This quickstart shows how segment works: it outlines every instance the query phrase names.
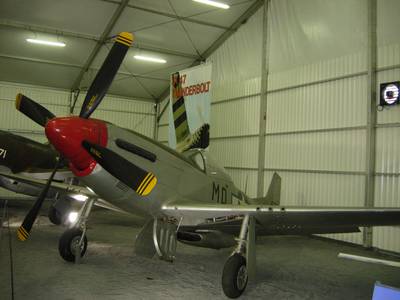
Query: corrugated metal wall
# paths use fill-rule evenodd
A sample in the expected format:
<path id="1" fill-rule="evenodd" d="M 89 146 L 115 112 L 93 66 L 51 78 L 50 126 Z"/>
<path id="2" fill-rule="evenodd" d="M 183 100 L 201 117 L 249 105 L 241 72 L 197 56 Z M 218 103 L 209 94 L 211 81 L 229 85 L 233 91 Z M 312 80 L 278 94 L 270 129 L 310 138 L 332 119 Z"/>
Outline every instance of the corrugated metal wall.
<path id="1" fill-rule="evenodd" d="M 57 116 L 64 116 L 69 115 L 70 94 L 68 91 L 27 85 L 4 82 L 0 82 L 0 130 L 8 131 L 41 142 L 47 142 L 43 128 L 15 109 L 15 98 L 18 93 L 22 93 L 43 105 Z M 107 96 L 96 111 L 92 116 L 95 118 L 103 119 L 122 127 L 131 129 L 153 138 L 154 131 L 155 117 L 154 103 L 145 102 L 132 99 L 109 96 Z M 83 93 L 78 99 L 76 107 L 75 114 L 79 113 L 80 107 L 84 97 Z M 10 195 L 10 193 L 0 188 L 0 196 Z"/>
<path id="2" fill-rule="evenodd" d="M 278 171 L 283 179 L 282 204 L 309 206 L 364 206 L 365 199 L 367 99 L 367 1 L 291 0 L 271 0 L 268 18 L 268 58 L 269 66 L 267 98 L 265 168 L 265 193 L 274 171 Z M 247 182 L 249 196 L 256 196 L 257 185 L 258 141 L 261 80 L 262 18 L 262 8 L 208 59 L 213 62 L 213 97 L 211 113 L 211 152 L 225 166 L 237 185 L 244 190 Z M 378 113 L 377 136 L 375 206 L 400 206 L 399 180 L 400 176 L 400 107 L 395 107 Z M 400 38 L 394 29 L 400 27 L 400 21 L 393 15 L 395 11 L 400 11 L 400 2 L 392 0 L 378 0 L 378 83 L 400 79 Z M 383 249 L 400 252 L 400 229 L 392 227 L 374 229 L 373 246 Z M 362 233 L 327 235 L 333 238 L 362 244 Z M 164 114 L 159 132 L 159 139 L 168 142 L 168 114 Z"/>

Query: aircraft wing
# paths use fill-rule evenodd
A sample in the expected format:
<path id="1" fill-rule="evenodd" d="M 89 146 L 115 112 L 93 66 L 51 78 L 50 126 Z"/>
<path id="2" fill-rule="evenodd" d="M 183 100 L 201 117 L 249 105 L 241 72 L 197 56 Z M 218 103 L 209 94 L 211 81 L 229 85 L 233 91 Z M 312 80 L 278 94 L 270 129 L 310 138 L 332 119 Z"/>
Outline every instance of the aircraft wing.
<path id="1" fill-rule="evenodd" d="M 260 231 L 269 234 L 301 234 L 345 232 L 357 232 L 359 226 L 387 226 L 400 225 L 400 208 L 371 208 L 347 207 L 308 207 L 241 205 L 204 205 L 185 203 L 180 204 L 177 202 L 162 206 L 165 214 L 178 218 L 184 218 L 202 219 L 206 221 L 197 224 L 196 228 L 201 228 L 218 229 L 226 232 L 235 231 L 240 224 L 241 216 L 247 215 L 254 216 L 256 220 L 256 225 Z"/>
<path id="2" fill-rule="evenodd" d="M 120 209 L 104 200 L 99 198 L 95 193 L 82 186 L 72 185 L 64 183 L 56 182 L 53 181 L 51 184 L 51 188 L 65 194 L 72 195 L 80 194 L 89 197 L 93 197 L 97 198 L 95 205 L 101 207 L 111 210 L 119 212 L 126 213 L 126 212 Z M 38 179 L 19 175 L 0 172 L 0 176 L 1 176 L 20 182 L 33 185 L 41 188 L 46 185 L 46 180 Z M 73 197 L 70 198 L 74 199 Z"/>

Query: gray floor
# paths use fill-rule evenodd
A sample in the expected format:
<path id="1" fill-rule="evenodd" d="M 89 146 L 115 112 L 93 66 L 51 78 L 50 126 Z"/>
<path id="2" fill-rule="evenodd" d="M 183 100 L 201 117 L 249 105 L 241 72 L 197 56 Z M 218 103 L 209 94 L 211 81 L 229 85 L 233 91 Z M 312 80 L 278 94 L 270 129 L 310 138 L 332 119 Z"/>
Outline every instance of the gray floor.
<path id="1" fill-rule="evenodd" d="M 11 245 L 13 266 L 13 276 L 11 276 L 10 248 L 8 227 L 1 228 L 0 253 L 0 299 L 12 299 L 12 279 L 15 299 L 225 299 L 219 283 L 224 262 L 231 250 L 210 250 L 178 244 L 177 260 L 172 264 L 153 259 L 144 259 L 135 255 L 132 246 L 134 238 L 143 221 L 137 218 L 99 210 L 93 212 L 88 233 L 89 245 L 87 254 L 80 265 L 68 264 L 59 257 L 57 248 L 58 238 L 64 229 L 50 224 L 46 217 L 46 209 L 36 226 L 29 241 L 23 243 L 16 239 L 15 231 L 30 203 L 15 202 L 10 204 Z M 388 285 L 400 287 L 400 270 L 395 268 L 337 259 L 338 252 L 343 252 L 383 258 L 388 258 L 360 248 L 329 241 L 303 237 L 264 237 L 259 240 L 257 246 L 258 282 L 250 284 L 241 299 L 371 299 L 374 282 L 379 281 Z"/>

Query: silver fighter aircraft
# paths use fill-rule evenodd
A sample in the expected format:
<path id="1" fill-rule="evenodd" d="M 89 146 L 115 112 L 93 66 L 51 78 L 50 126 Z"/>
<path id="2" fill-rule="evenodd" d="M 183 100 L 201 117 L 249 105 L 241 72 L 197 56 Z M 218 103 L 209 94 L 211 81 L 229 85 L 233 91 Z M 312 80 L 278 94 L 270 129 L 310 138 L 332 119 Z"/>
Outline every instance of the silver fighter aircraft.
<path id="1" fill-rule="evenodd" d="M 192 149 L 179 153 L 141 134 L 90 117 L 103 98 L 133 39 L 131 33 L 120 33 L 95 79 L 88 91 L 79 116 L 56 117 L 41 105 L 22 95 L 17 95 L 17 109 L 43 126 L 50 142 L 64 159 L 68 160 L 69 167 L 76 176 L 96 194 L 88 193 L 89 198 L 82 207 L 77 223 L 63 234 L 59 241 L 59 252 L 62 258 L 72 262 L 84 255 L 88 244 L 86 222 L 97 196 L 104 199 L 120 210 L 145 216 L 149 220 L 136 238 L 135 249 L 137 254 L 151 256 L 155 254 L 164 260 L 172 261 L 176 254 L 177 241 L 197 246 L 217 249 L 234 246 L 234 250 L 224 265 L 222 276 L 222 287 L 225 295 L 231 298 L 238 298 L 245 289 L 249 278 L 255 275 L 255 235 L 351 232 L 359 231 L 358 226 L 400 225 L 400 208 L 300 207 L 279 206 L 281 181 L 279 175 L 274 175 L 266 197 L 252 200 L 236 187 L 228 174 L 212 158 L 209 153 L 199 149 Z M 26 217 L 17 233 L 20 240 L 27 239 L 44 197 L 51 184 L 52 176 L 49 177 L 41 195 Z M 56 163 L 53 174 L 60 164 Z"/>

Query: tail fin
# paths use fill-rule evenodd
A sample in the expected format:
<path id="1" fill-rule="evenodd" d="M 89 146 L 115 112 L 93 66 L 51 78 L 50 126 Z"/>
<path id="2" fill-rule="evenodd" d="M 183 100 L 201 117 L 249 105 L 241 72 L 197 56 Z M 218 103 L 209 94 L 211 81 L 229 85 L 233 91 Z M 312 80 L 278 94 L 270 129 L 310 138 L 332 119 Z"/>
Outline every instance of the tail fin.
<path id="1" fill-rule="evenodd" d="M 258 198 L 254 198 L 250 200 L 250 203 L 255 205 L 259 204 L 266 205 L 280 205 L 281 182 L 281 177 L 275 172 L 273 175 L 269 188 L 265 197 Z"/>

